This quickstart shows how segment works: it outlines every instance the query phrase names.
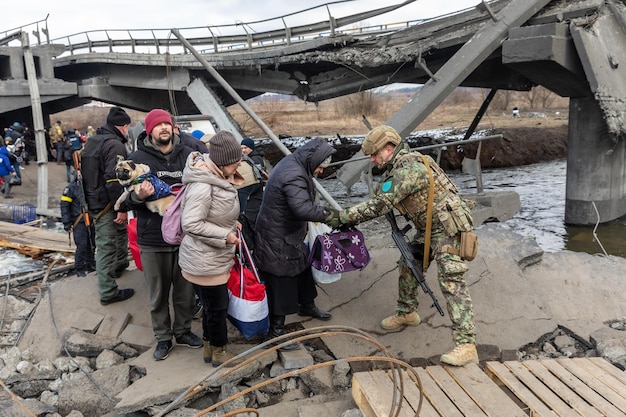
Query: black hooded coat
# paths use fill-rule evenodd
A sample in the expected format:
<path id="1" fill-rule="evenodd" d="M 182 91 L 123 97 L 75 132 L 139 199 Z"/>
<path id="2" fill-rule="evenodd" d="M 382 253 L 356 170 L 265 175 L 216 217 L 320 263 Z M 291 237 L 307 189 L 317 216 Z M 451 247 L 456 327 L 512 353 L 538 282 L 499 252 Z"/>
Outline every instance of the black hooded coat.
<path id="1" fill-rule="evenodd" d="M 255 227 L 255 241 L 254 260 L 258 269 L 276 276 L 297 276 L 309 267 L 308 260 L 308 250 L 304 242 L 307 230 L 307 221 L 322 221 L 331 213 L 315 201 L 316 192 L 313 177 L 314 170 L 336 151 L 322 138 L 314 138 L 280 161 L 272 171 L 267 183 Z"/>

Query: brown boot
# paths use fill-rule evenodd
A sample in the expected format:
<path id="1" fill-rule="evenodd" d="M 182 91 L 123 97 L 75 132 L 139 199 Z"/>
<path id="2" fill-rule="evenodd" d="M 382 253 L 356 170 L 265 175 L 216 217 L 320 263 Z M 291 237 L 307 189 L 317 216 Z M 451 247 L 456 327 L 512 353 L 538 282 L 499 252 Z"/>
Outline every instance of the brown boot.
<path id="1" fill-rule="evenodd" d="M 479 360 L 475 344 L 469 343 L 458 345 L 451 351 L 442 355 L 440 358 L 440 362 L 455 366 L 463 366 L 469 363 L 479 364 Z"/>
<path id="2" fill-rule="evenodd" d="M 421 320 L 417 312 L 413 312 L 406 314 L 398 314 L 385 318 L 381 323 L 381 327 L 386 330 L 395 330 L 399 328 L 404 325 L 409 325 L 416 326 L 420 324 Z"/>
<path id="3" fill-rule="evenodd" d="M 212 364 L 216 367 L 221 365 L 230 359 L 236 356 L 232 353 L 228 352 L 226 345 L 220 347 L 212 346 Z M 239 364 L 244 360 L 239 359 L 231 362 L 226 367 L 232 367 Z"/>
<path id="4" fill-rule="evenodd" d="M 203 358 L 205 363 L 211 363 L 212 361 L 212 347 L 208 341 L 203 341 Z"/>

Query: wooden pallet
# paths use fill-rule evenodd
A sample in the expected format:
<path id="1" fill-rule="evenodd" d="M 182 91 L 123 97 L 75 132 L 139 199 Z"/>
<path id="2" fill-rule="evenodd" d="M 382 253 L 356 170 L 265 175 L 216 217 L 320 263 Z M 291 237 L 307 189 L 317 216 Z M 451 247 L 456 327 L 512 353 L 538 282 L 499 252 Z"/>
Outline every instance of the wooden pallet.
<path id="1" fill-rule="evenodd" d="M 609 416 L 622 417 L 626 416 L 626 374 L 602 358 L 574 358 L 568 359 L 498 363 L 493 361 L 486 364 L 486 372 L 496 381 L 506 387 L 537 416 L 569 416 L 578 417 Z"/>
<path id="2" fill-rule="evenodd" d="M 436 417 L 489 416 L 495 417 L 560 416 L 584 417 L 601 416 L 626 416 L 626 374 L 600 358 L 583 358 L 517 362 L 488 362 L 484 372 L 476 365 L 469 365 L 461 368 L 435 366 L 415 369 L 419 376 L 420 384 L 413 382 L 405 371 L 402 372 L 404 384 L 403 394 L 399 390 L 396 382 L 396 399 L 393 398 L 394 385 L 390 371 L 374 371 L 354 373 L 352 388 L 353 399 L 365 417 L 385 417 L 391 415 L 392 404 L 402 403 L 399 417 L 415 416 L 422 394 L 423 400 L 419 416 Z"/>

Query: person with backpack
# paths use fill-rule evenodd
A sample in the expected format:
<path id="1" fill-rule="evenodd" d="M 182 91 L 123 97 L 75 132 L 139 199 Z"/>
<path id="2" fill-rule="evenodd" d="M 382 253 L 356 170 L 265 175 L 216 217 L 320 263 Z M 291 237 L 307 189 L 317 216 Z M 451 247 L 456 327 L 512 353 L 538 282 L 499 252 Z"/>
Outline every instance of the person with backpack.
<path id="1" fill-rule="evenodd" d="M 88 140 L 80 154 L 80 163 L 78 176 L 82 176 L 84 193 L 89 212 L 95 224 L 96 238 L 96 270 L 101 305 L 105 305 L 126 300 L 134 295 L 133 288 L 119 289 L 116 281 L 128 266 L 128 236 L 126 226 L 128 208 L 123 204 L 117 212 L 112 207 L 124 190 L 117 180 L 115 169 L 118 159 L 126 159 L 127 154 L 125 145 L 131 121 L 130 117 L 121 107 L 112 107 L 109 112 L 105 124 L 98 128 L 97 133 Z"/>
<path id="2" fill-rule="evenodd" d="M 83 148 L 81 138 L 79 134 L 76 130 L 73 129 L 67 132 L 67 138 L 66 142 L 64 146 L 64 157 L 66 165 L 66 179 L 69 184 L 72 180 L 72 172 L 75 179 L 77 175 L 76 170 L 74 166 L 74 162 L 73 153 Z"/>
<path id="3" fill-rule="evenodd" d="M 173 348 L 173 337 L 178 345 L 193 348 L 201 348 L 203 344 L 201 339 L 190 330 L 195 308 L 194 290 L 190 282 L 183 278 L 179 264 L 179 245 L 167 243 L 163 238 L 161 228 L 163 217 L 147 209 L 145 202 L 155 192 L 151 181 L 143 181 L 138 188 L 131 191 L 126 200 L 129 208 L 135 211 L 137 219 L 138 243 L 140 247 L 143 270 L 149 290 L 150 308 L 153 330 L 157 343 L 153 355 L 155 360 L 165 360 Z M 173 185 L 180 182 L 187 159 L 192 150 L 185 146 L 178 135 L 174 134 L 172 118 L 167 111 L 160 109 L 152 109 L 145 118 L 145 130 L 137 138 L 137 150 L 129 155 L 129 159 L 149 166 L 152 173 L 168 184 Z M 170 313 L 170 294 L 172 299 L 173 319 Z"/>
<path id="4" fill-rule="evenodd" d="M 212 362 L 213 366 L 218 366 L 235 356 L 227 348 L 227 315 L 229 304 L 227 284 L 233 264 L 235 250 L 240 241 L 237 235 L 237 221 L 239 214 L 237 191 L 234 186 L 243 182 L 243 178 L 237 172 L 242 157 L 240 145 L 231 132 L 221 131 L 210 139 L 210 154 L 192 152 L 188 158 L 182 180 L 186 186 L 182 204 L 182 227 L 185 234 L 180 246 L 179 261 L 183 277 L 191 283 L 203 306 L 203 356 L 206 363 Z"/>
<path id="5" fill-rule="evenodd" d="M 61 120 L 57 120 L 54 125 L 49 128 L 48 133 L 50 140 L 50 146 L 51 152 L 56 160 L 57 164 L 61 165 L 63 158 L 63 153 L 65 141 L 65 136 L 63 132 Z"/>

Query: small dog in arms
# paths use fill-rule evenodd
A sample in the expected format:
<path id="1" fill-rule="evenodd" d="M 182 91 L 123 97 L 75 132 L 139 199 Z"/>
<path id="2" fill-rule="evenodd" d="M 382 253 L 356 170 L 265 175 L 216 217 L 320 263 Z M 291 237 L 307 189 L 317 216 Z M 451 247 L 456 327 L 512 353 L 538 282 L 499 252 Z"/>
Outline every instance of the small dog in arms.
<path id="1" fill-rule="evenodd" d="M 170 186 L 162 180 L 150 173 L 149 165 L 136 163 L 131 160 L 119 160 L 116 166 L 115 174 L 120 184 L 124 186 L 125 190 L 115 203 L 114 210 L 118 211 L 122 202 L 124 202 L 131 190 L 137 192 L 142 181 L 150 181 L 154 187 L 155 193 L 146 200 L 146 206 L 149 210 L 162 216 L 165 211 L 171 204 L 174 201 L 175 197 Z"/>

